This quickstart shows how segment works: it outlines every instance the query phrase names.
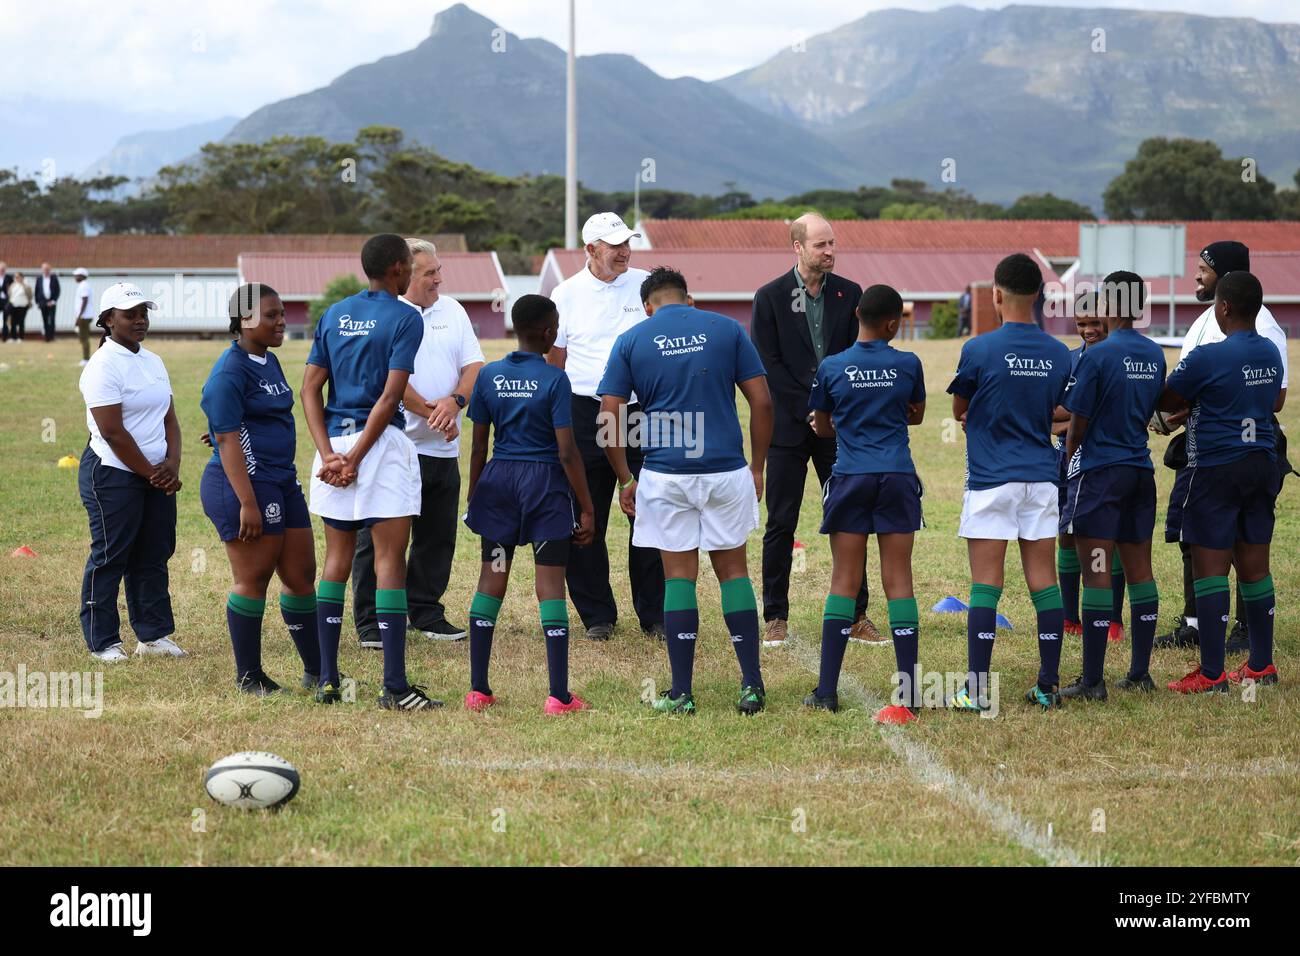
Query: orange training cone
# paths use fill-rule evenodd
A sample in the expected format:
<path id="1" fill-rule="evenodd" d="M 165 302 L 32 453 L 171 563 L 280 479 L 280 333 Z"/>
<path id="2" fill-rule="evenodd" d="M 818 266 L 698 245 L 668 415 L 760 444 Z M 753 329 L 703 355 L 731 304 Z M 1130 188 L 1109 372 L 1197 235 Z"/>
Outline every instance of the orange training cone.
<path id="1" fill-rule="evenodd" d="M 11 557 L 36 557 L 37 553 L 28 546 L 24 545 L 17 548 L 11 553 Z"/>

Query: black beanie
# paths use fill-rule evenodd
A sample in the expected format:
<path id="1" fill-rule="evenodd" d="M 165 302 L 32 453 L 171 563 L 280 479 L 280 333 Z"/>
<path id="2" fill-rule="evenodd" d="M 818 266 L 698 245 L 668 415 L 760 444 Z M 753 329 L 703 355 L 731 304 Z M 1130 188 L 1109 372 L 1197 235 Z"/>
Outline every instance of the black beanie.
<path id="1" fill-rule="evenodd" d="M 1210 243 L 1200 252 L 1200 258 L 1220 277 L 1231 271 L 1250 271 L 1248 246 L 1238 241 L 1225 240 Z"/>

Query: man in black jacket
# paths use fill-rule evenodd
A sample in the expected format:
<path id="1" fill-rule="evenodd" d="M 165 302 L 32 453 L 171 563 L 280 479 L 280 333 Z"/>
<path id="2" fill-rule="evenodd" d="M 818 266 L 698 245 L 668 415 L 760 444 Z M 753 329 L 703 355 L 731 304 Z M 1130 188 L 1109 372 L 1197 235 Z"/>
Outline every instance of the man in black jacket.
<path id="1" fill-rule="evenodd" d="M 834 274 L 835 242 L 831 224 L 817 213 L 808 213 L 791 222 L 790 238 L 797 261 L 795 266 L 755 292 L 750 334 L 765 367 L 775 406 L 774 431 L 766 469 L 768 519 L 764 536 L 762 562 L 765 646 L 779 646 L 787 637 L 788 595 L 794 540 L 810 458 L 822 485 L 829 478 L 836 456 L 836 439 L 816 437 L 810 425 L 809 396 L 816 369 L 824 358 L 849 348 L 859 334 L 854 311 L 862 292 L 858 284 Z M 886 643 L 865 614 L 869 594 L 864 573 L 851 640 Z"/>
<path id="2" fill-rule="evenodd" d="M 58 276 L 53 274 L 49 262 L 44 262 L 41 267 L 41 275 L 34 280 L 34 298 L 42 316 L 44 341 L 49 342 L 55 339 L 55 313 L 61 289 Z"/>

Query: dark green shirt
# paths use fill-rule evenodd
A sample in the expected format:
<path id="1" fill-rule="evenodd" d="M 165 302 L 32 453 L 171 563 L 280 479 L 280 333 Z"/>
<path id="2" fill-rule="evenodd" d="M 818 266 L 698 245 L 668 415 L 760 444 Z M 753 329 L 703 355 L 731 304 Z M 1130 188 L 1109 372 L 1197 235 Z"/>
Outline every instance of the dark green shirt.
<path id="1" fill-rule="evenodd" d="M 805 315 L 818 364 L 825 358 L 826 351 L 823 334 L 824 303 L 825 283 L 824 279 L 818 294 L 814 296 L 808 293 L 803 279 L 796 265 L 794 272 L 801 294 Z"/>

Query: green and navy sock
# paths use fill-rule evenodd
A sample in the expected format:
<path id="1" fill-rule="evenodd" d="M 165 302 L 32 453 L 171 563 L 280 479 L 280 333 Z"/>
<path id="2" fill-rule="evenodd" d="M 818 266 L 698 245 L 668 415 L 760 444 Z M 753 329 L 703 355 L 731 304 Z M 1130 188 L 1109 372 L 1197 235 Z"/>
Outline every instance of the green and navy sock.
<path id="1" fill-rule="evenodd" d="M 742 685 L 763 689 L 759 656 L 759 628 L 755 596 L 750 578 L 744 577 L 721 582 L 720 586 L 723 615 L 742 674 Z"/>
<path id="2" fill-rule="evenodd" d="M 996 608 L 1002 592 L 1002 587 L 973 582 L 971 589 L 968 616 L 968 691 L 973 698 L 979 694 L 980 688 L 988 688 L 988 671 L 990 666 L 996 634 Z"/>
<path id="3" fill-rule="evenodd" d="M 562 599 L 548 599 L 539 602 L 539 615 L 544 634 L 551 696 L 565 704 L 571 703 L 568 683 L 569 621 L 566 601 Z"/>
<path id="4" fill-rule="evenodd" d="M 917 665 L 919 641 L 919 614 L 915 596 L 906 598 L 888 600 L 888 612 L 896 663 L 896 680 L 901 682 L 900 704 L 917 709 L 921 703 L 919 683 L 920 677 Z"/>
<path id="5" fill-rule="evenodd" d="M 501 598 L 494 597 L 476 591 L 472 600 L 469 616 L 469 649 L 472 690 L 488 696 L 492 696 L 488 675 L 490 658 L 495 626 L 502 602 Z"/>
<path id="6" fill-rule="evenodd" d="M 1105 658 L 1112 607 L 1112 589 L 1084 586 L 1082 597 L 1083 649 L 1083 683 L 1092 687 L 1103 679 Z"/>
<path id="7" fill-rule="evenodd" d="M 317 632 L 317 600 L 315 595 L 297 596 L 282 592 L 279 599 L 281 614 L 302 662 L 305 673 L 315 675 L 320 674 L 320 647 Z"/>
<path id="8" fill-rule="evenodd" d="M 261 671 L 261 635 L 265 600 L 245 597 L 231 592 L 228 596 L 226 614 L 235 660 L 238 681 Z"/>
<path id="9" fill-rule="evenodd" d="M 824 606 L 819 681 L 817 692 L 818 697 L 827 697 L 837 692 L 838 681 L 855 614 L 855 596 L 828 594 Z"/>
<path id="10" fill-rule="evenodd" d="M 1225 642 L 1230 599 L 1228 579 L 1226 575 L 1199 578 L 1194 581 L 1200 645 L 1201 668 L 1203 676 L 1210 680 L 1217 680 L 1223 674 L 1225 658 Z"/>
<path id="11" fill-rule="evenodd" d="M 406 593 L 404 589 L 376 589 L 376 613 L 383 651 L 384 687 L 393 693 L 405 693 L 409 688 L 406 674 L 405 661 L 406 635 L 408 608 Z"/>
<path id="12" fill-rule="evenodd" d="M 1059 685 L 1059 664 L 1063 640 L 1064 612 L 1060 588 L 1054 584 L 1048 587 L 1030 594 L 1036 613 L 1040 670 L 1038 676 L 1039 687 L 1046 691 Z"/>
<path id="13" fill-rule="evenodd" d="M 1261 671 L 1273 662 L 1273 646 L 1275 611 L 1275 596 L 1272 577 L 1269 575 L 1256 582 L 1239 582 L 1240 596 L 1246 611 L 1246 620 L 1250 644 L 1249 667 L 1255 671 Z"/>
<path id="14" fill-rule="evenodd" d="M 1125 591 L 1125 576 L 1118 550 L 1112 556 L 1111 581 L 1112 600 L 1111 611 L 1111 621 L 1122 626 Z"/>
<path id="15" fill-rule="evenodd" d="M 696 597 L 696 583 L 690 579 L 673 578 L 665 580 L 664 617 L 667 648 L 672 676 L 670 698 L 675 699 L 692 692 L 693 665 L 699 618 Z"/>
<path id="16" fill-rule="evenodd" d="M 1063 607 L 1065 620 L 1076 625 L 1080 624 L 1079 608 L 1081 567 L 1077 552 L 1072 548 L 1057 547 L 1057 568 L 1063 602 Z"/>
<path id="17" fill-rule="evenodd" d="M 1131 659 L 1128 677 L 1133 680 L 1148 674 L 1158 615 L 1159 603 L 1156 581 L 1141 582 L 1129 584 Z"/>
<path id="18" fill-rule="evenodd" d="M 337 690 L 340 683 L 338 664 L 339 644 L 343 618 L 345 591 L 345 583 L 322 580 L 317 585 L 317 610 L 316 615 L 320 654 L 320 685 L 330 684 Z"/>

